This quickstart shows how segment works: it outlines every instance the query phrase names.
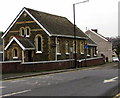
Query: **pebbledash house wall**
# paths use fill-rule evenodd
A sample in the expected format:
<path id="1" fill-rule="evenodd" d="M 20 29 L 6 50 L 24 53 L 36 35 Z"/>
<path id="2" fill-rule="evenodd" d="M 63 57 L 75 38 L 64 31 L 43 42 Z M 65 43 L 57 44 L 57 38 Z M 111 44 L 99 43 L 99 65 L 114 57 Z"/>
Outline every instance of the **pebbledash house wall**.
<path id="1" fill-rule="evenodd" d="M 112 62 L 112 43 L 106 39 L 106 38 L 99 34 L 94 31 L 90 30 L 86 31 L 85 33 L 90 36 L 90 38 L 94 40 L 97 44 L 98 56 L 101 56 L 101 54 L 104 54 L 107 59 L 108 57 L 108 61 L 111 62 Z"/>

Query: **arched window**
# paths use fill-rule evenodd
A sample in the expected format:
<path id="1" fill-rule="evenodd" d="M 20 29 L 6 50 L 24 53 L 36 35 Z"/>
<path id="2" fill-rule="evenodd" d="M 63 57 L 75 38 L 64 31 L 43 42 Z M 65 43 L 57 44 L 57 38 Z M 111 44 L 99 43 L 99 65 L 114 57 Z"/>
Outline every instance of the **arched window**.
<path id="1" fill-rule="evenodd" d="M 24 36 L 25 34 L 25 30 L 23 26 L 21 29 L 20 27 L 20 32 L 21 36 Z"/>
<path id="2" fill-rule="evenodd" d="M 38 52 L 39 51 L 43 50 L 41 48 L 41 37 L 39 35 L 37 39 L 38 43 L 37 41 L 38 46 L 37 44 L 38 48 Z"/>
<path id="3" fill-rule="evenodd" d="M 28 27 L 26 27 L 25 31 L 26 29 L 26 37 L 30 37 L 30 28 Z"/>
<path id="4" fill-rule="evenodd" d="M 17 48 L 13 48 L 12 53 L 13 59 L 18 59 L 18 49 Z"/>
<path id="5" fill-rule="evenodd" d="M 15 57 L 19 56 L 17 54 L 17 49 L 14 49 L 14 57 Z"/>
<path id="6" fill-rule="evenodd" d="M 42 53 L 43 49 L 43 39 L 41 35 L 37 35 L 35 40 L 36 48 L 37 53 Z"/>

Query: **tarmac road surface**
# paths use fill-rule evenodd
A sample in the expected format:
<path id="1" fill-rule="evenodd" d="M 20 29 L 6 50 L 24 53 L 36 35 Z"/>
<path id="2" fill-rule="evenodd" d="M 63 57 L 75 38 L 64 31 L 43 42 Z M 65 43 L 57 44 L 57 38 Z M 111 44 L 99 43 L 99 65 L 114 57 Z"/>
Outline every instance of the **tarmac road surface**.
<path id="1" fill-rule="evenodd" d="M 77 70 L 59 73 L 50 74 L 37 76 L 21 78 L 19 79 L 14 79 L 10 80 L 2 81 L 2 85 L 0 88 L 1 90 L 2 88 L 2 96 L 0 97 L 11 96 L 113 96 L 118 93 L 119 93 L 118 83 L 119 77 L 118 79 L 119 70 L 118 68 L 115 64 L 111 63 L 110 66 L 104 66 L 100 67 L 92 68 L 81 70 Z"/>

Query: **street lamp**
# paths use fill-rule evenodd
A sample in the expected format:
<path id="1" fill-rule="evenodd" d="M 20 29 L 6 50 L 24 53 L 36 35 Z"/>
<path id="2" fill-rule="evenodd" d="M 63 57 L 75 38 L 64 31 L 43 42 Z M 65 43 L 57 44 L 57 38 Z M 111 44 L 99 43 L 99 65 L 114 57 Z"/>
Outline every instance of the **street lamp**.
<path id="1" fill-rule="evenodd" d="M 89 0 L 85 0 L 87 1 L 84 1 L 76 3 L 73 4 L 73 12 L 74 24 L 74 38 L 75 50 L 75 56 L 74 54 L 75 62 L 75 67 L 77 67 L 77 61 L 76 48 L 76 31 L 75 27 L 76 29 L 75 20 L 75 5 L 82 3 L 89 2 Z"/>

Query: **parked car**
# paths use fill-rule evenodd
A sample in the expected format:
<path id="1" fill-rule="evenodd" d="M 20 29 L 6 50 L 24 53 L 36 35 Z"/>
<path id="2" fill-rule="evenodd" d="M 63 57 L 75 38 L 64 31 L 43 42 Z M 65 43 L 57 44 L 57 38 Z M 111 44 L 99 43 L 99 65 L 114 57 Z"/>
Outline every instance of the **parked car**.
<path id="1" fill-rule="evenodd" d="M 115 62 L 119 62 L 119 61 L 118 57 L 112 57 L 112 61 Z"/>

